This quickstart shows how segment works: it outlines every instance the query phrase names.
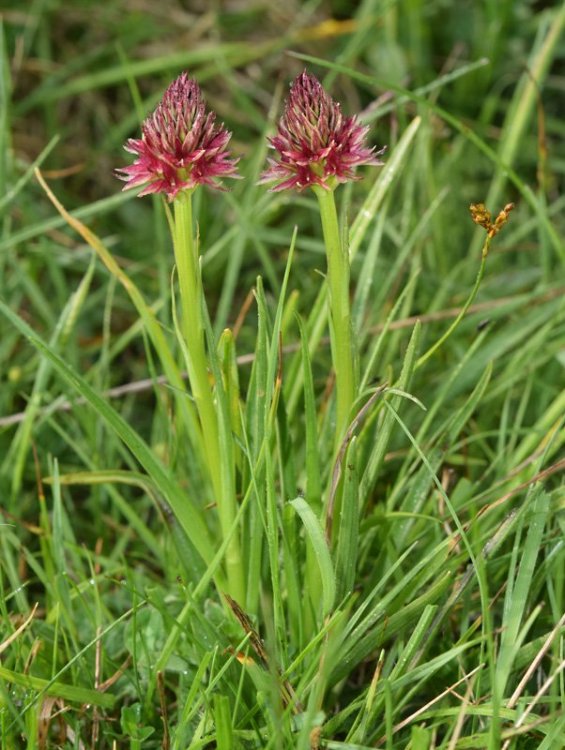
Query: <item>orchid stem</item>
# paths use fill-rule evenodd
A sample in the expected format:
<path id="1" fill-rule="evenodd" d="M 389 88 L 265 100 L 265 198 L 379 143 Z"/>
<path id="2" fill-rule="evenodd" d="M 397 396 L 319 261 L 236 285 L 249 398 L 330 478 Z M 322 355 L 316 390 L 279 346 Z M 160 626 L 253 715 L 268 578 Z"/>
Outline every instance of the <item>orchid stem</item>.
<path id="1" fill-rule="evenodd" d="M 204 337 L 203 308 L 204 302 L 197 243 L 194 238 L 192 223 L 192 190 L 180 191 L 174 201 L 174 222 L 173 235 L 175 259 L 178 277 L 181 301 L 181 329 L 185 345 L 189 381 L 199 417 L 211 483 L 218 511 L 223 538 L 231 537 L 226 550 L 226 569 L 230 594 L 238 601 L 244 601 L 243 570 L 238 533 L 233 531 L 237 510 L 233 486 L 229 479 L 233 471 L 233 466 L 225 464 L 234 458 L 228 451 L 222 451 L 219 430 L 219 420 L 209 373 Z"/>
<path id="2" fill-rule="evenodd" d="M 356 383 L 355 358 L 351 334 L 351 318 L 349 296 L 350 267 L 348 254 L 342 243 L 333 190 L 327 190 L 314 185 L 314 191 L 318 199 L 327 259 L 327 278 L 329 297 L 331 350 L 336 381 L 337 404 L 336 411 L 335 450 L 337 450 L 349 425 L 351 409 L 355 398 Z"/>
<path id="3" fill-rule="evenodd" d="M 204 332 L 201 307 L 202 301 L 202 292 L 197 249 L 193 237 L 191 191 L 181 191 L 174 202 L 174 219 L 175 227 L 174 248 L 181 300 L 181 327 L 188 353 L 188 373 L 193 396 L 200 419 L 208 464 L 216 495 L 219 490 L 218 482 L 220 477 L 219 466 L 217 417 L 208 372 L 204 341 Z"/>

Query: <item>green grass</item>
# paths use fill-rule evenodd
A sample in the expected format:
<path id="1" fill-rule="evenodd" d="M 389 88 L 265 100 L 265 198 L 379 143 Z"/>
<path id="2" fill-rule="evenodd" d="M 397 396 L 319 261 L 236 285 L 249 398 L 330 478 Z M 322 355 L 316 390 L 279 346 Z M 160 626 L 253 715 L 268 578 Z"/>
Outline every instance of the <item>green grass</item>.
<path id="1" fill-rule="evenodd" d="M 564 127 L 562 117 L 565 7 L 559 2 L 368 0 L 361 2 L 136 4 L 128 0 L 53 2 L 5 3 L 0 28 L 0 510 L 0 745 L 4 748 L 316 749 L 456 750 L 552 750 L 564 746 L 565 426 Z M 209 318 L 204 317 L 223 466 L 229 465 L 237 504 L 227 514 L 215 503 L 197 411 L 184 377 L 178 300 L 172 305 L 173 249 L 163 202 L 121 192 L 112 170 L 129 162 L 121 146 L 183 68 L 197 78 L 211 107 L 230 130 L 244 177 L 226 194 L 199 189 L 193 199 Z M 360 111 L 374 144 L 388 146 L 383 168 L 361 168 L 362 179 L 335 192 L 352 259 L 351 307 L 360 372 L 354 421 L 336 451 L 335 396 L 326 305 L 324 241 L 314 194 L 270 193 L 256 183 L 288 83 L 307 65 L 351 114 Z M 508 201 L 517 204 L 502 232 L 493 239 L 480 286 L 465 316 L 435 351 L 471 295 L 480 265 L 484 231 L 471 222 L 467 206 L 482 200 L 495 215 Z M 242 556 L 235 572 L 224 564 L 236 547 Z"/>

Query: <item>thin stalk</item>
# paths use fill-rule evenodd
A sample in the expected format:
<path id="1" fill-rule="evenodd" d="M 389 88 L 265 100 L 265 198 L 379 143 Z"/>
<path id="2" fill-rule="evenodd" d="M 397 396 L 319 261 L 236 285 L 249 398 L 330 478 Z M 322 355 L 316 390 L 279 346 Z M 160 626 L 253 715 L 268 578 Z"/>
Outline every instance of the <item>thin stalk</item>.
<path id="1" fill-rule="evenodd" d="M 484 275 L 491 238 L 488 234 L 483 245 L 481 262 L 474 286 L 467 300 L 451 325 L 439 340 L 434 343 L 416 362 L 415 369 L 417 369 L 427 362 L 434 353 L 440 348 L 456 329 L 475 299 Z"/>
<path id="2" fill-rule="evenodd" d="M 232 536 L 225 555 L 229 592 L 238 601 L 244 601 L 243 570 L 238 532 L 233 533 L 232 528 L 236 518 L 237 508 L 233 485 L 228 479 L 233 472 L 233 452 L 222 450 L 220 438 L 219 420 L 210 379 L 205 345 L 203 312 L 204 298 L 200 270 L 197 244 L 194 239 L 192 223 L 192 191 L 181 191 L 174 202 L 174 216 L 173 237 L 175 258 L 181 299 L 181 329 L 185 344 L 188 375 L 194 400 L 199 416 L 209 474 L 218 511 L 223 538 Z"/>
<path id="3" fill-rule="evenodd" d="M 202 300 L 202 291 L 197 249 L 192 230 L 192 207 L 190 191 L 182 191 L 174 201 L 174 249 L 181 300 L 181 327 L 188 353 L 187 368 L 194 401 L 199 415 L 210 476 L 215 493 L 218 497 L 221 490 L 220 481 L 221 477 L 218 435 L 218 423 L 208 371 L 204 340 L 204 331 L 201 308 Z"/>
<path id="4" fill-rule="evenodd" d="M 329 297 L 331 349 L 336 381 L 337 406 L 336 412 L 335 448 L 338 448 L 349 424 L 351 408 L 355 399 L 356 385 L 355 360 L 351 332 L 351 319 L 349 293 L 350 267 L 348 254 L 342 243 L 333 191 L 317 187 L 313 188 L 319 203 L 323 233 L 327 259 L 327 278 Z"/>

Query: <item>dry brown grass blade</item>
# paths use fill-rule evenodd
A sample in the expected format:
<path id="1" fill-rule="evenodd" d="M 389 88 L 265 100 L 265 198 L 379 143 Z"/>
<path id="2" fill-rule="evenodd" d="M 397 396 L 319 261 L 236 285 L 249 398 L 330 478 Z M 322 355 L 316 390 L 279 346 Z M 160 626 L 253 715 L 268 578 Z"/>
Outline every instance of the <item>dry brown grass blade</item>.
<path id="1" fill-rule="evenodd" d="M 49 741 L 49 730 L 53 720 L 59 717 L 70 709 L 61 698 L 46 696 L 41 702 L 38 716 L 37 739 L 37 745 L 40 750 L 48 750 L 52 745 Z M 72 733 L 74 742 L 74 735 L 63 719 L 59 727 L 59 743 L 65 743 Z M 86 750 L 83 742 L 79 738 L 77 746 L 80 750 Z"/>
<path id="2" fill-rule="evenodd" d="M 30 614 L 26 619 L 5 641 L 0 644 L 0 654 L 4 652 L 20 635 L 30 624 L 34 617 L 38 607 L 38 603 L 36 603 L 33 608 Z"/>
<path id="3" fill-rule="evenodd" d="M 414 722 L 417 717 L 423 714 L 448 694 L 452 694 L 457 686 L 464 682 L 466 682 L 480 670 L 484 667 L 484 664 L 479 664 L 476 668 L 472 670 L 451 686 L 447 688 L 434 698 L 411 715 L 394 726 L 392 731 L 397 732 Z M 378 740 L 377 745 L 381 745 L 386 741 L 386 737 L 384 736 Z"/>

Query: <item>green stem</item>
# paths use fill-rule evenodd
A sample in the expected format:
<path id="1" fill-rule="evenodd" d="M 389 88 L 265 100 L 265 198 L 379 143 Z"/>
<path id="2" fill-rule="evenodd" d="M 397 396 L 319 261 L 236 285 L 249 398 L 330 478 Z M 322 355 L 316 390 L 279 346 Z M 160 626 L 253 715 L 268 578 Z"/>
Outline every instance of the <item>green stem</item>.
<path id="1" fill-rule="evenodd" d="M 474 286 L 467 300 L 451 325 L 439 340 L 434 343 L 416 362 L 415 369 L 417 369 L 427 362 L 430 357 L 441 347 L 458 326 L 476 297 L 484 275 L 491 237 L 487 235 L 482 251 L 481 262 Z"/>
<path id="2" fill-rule="evenodd" d="M 313 188 L 319 203 L 327 260 L 327 279 L 329 295 L 330 323 L 330 333 L 333 364 L 335 373 L 337 401 L 336 416 L 335 447 L 339 446 L 349 424 L 351 408 L 355 398 L 356 381 L 354 352 L 351 334 L 351 319 L 349 297 L 350 265 L 347 251 L 342 245 L 340 231 L 333 191 L 317 187 Z"/>
<path id="3" fill-rule="evenodd" d="M 174 201 L 174 248 L 181 301 L 181 329 L 185 340 L 188 357 L 187 368 L 194 401 L 199 415 L 209 471 L 215 494 L 219 495 L 221 488 L 219 483 L 221 478 L 218 433 L 218 423 L 208 371 L 204 339 L 204 330 L 202 318 L 202 290 L 197 249 L 192 230 L 192 208 L 190 191 L 182 191 Z"/>
<path id="4" fill-rule="evenodd" d="M 223 538 L 232 536 L 226 551 L 226 568 L 229 592 L 237 601 L 244 601 L 244 580 L 238 531 L 233 532 L 237 509 L 233 477 L 233 451 L 223 449 L 220 437 L 220 424 L 213 391 L 209 374 L 204 335 L 203 307 L 204 301 L 197 244 L 193 236 L 191 191 L 182 191 L 174 201 L 174 224 L 173 233 L 174 249 L 181 301 L 181 329 L 185 344 L 188 375 L 192 393 L 198 413 L 211 484 L 217 506 Z"/>

